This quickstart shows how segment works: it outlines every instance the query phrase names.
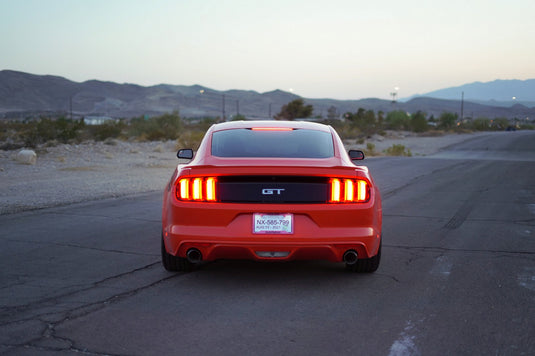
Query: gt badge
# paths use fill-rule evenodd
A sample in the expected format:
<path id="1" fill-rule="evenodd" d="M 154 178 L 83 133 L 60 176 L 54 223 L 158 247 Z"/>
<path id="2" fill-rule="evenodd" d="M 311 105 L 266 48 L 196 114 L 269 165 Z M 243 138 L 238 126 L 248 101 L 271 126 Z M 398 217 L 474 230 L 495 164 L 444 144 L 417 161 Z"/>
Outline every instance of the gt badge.
<path id="1" fill-rule="evenodd" d="M 266 189 L 262 189 L 262 195 L 281 195 L 281 191 L 282 192 L 286 189 L 274 189 L 264 188 Z"/>

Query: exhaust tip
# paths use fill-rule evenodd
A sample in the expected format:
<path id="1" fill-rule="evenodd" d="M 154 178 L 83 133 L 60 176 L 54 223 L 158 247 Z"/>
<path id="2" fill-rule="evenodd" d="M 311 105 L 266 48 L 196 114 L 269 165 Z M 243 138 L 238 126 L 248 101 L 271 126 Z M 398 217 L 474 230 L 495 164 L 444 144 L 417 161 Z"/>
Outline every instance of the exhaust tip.
<path id="1" fill-rule="evenodd" d="M 356 251 L 352 250 L 349 250 L 345 252 L 343 256 L 343 261 L 348 265 L 352 265 L 356 264 L 358 259 L 358 255 Z"/>
<path id="2" fill-rule="evenodd" d="M 186 253 L 187 259 L 190 263 L 192 263 L 196 264 L 201 262 L 202 260 L 202 255 L 200 251 L 198 249 L 194 248 L 190 248 Z"/>

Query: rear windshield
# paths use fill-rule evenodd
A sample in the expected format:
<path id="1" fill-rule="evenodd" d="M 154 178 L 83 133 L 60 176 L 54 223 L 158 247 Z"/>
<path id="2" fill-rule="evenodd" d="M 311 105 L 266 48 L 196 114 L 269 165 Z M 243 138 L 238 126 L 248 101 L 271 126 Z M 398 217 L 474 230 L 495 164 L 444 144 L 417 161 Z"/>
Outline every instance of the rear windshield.
<path id="1" fill-rule="evenodd" d="M 305 129 L 296 129 L 288 131 L 268 131 L 248 129 L 233 129 L 229 130 L 217 131 L 213 133 L 212 142 L 212 155 L 220 157 L 269 157 L 292 158 L 327 158 L 334 156 L 334 149 L 332 135 L 328 132 Z"/>

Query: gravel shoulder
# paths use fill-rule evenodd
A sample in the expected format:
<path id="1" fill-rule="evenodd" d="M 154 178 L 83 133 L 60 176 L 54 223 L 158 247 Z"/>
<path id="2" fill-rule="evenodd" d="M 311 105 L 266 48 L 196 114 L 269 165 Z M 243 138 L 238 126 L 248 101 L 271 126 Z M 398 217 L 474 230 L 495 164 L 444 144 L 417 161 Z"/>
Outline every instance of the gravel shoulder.
<path id="1" fill-rule="evenodd" d="M 106 143 L 100 142 L 90 142 L 77 145 L 60 145 L 52 147 L 41 147 L 35 150 L 37 154 L 37 161 L 35 165 L 20 164 L 15 158 L 18 151 L 0 151 L 0 214 L 5 214 L 87 201 L 132 195 L 142 193 L 162 191 L 179 162 L 176 156 L 176 141 L 158 142 L 136 142 L 110 141 Z M 483 135 L 488 135 L 493 133 L 452 134 L 435 137 L 419 136 L 411 133 L 397 132 L 382 136 L 374 136 L 362 143 L 346 142 L 348 148 L 365 149 L 368 143 L 375 144 L 375 151 L 379 153 L 395 144 L 402 145 L 411 150 L 413 157 L 432 155 L 444 148 Z"/>

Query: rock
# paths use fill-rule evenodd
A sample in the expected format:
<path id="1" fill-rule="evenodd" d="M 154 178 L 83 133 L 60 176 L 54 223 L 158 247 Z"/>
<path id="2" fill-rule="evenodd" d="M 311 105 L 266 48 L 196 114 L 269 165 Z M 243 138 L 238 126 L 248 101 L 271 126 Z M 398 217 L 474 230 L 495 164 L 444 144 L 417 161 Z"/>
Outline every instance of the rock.
<path id="1" fill-rule="evenodd" d="M 24 149 L 20 151 L 19 151 L 16 156 L 16 161 L 22 164 L 32 165 L 36 165 L 37 156 L 35 152 L 32 150 Z"/>

